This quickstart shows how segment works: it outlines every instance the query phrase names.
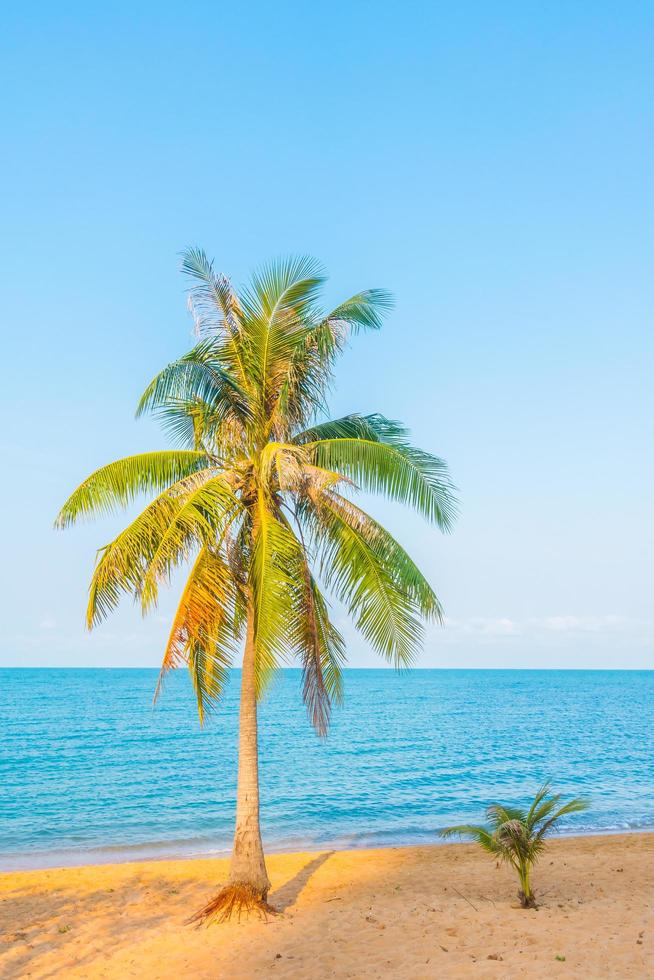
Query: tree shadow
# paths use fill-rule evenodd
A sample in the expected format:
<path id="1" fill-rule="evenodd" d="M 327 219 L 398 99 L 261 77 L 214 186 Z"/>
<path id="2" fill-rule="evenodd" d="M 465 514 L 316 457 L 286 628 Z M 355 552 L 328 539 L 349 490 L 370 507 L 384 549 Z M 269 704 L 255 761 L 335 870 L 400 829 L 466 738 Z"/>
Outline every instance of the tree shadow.
<path id="1" fill-rule="evenodd" d="M 161 875 L 142 879 L 137 873 L 113 887 L 98 887 L 79 895 L 74 886 L 39 890 L 18 888 L 5 894 L 0 911 L 0 977 L 20 977 L 35 975 L 47 980 L 64 975 L 67 969 L 76 970 L 89 965 L 105 954 L 129 944 L 155 927 L 174 920 L 179 913 L 179 904 L 172 911 L 169 903 L 171 894 L 194 901 L 199 883 L 171 881 Z M 64 965 L 47 969 L 42 958 L 59 952 Z M 98 919 L 101 923 L 101 931 L 96 931 Z"/>
<path id="2" fill-rule="evenodd" d="M 321 854 L 307 864 L 291 879 L 273 893 L 270 897 L 270 903 L 280 912 L 285 912 L 295 904 L 300 894 L 312 876 L 328 859 L 334 852 L 333 850 Z"/>

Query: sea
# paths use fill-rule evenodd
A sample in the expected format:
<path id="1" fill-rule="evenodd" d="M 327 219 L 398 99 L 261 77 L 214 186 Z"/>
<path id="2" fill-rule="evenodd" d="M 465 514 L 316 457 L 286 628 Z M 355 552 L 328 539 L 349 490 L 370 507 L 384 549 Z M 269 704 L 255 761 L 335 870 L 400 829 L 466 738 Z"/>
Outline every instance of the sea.
<path id="1" fill-rule="evenodd" d="M 490 802 L 524 803 L 546 779 L 561 793 L 587 796 L 591 808 L 564 821 L 562 833 L 634 832 L 654 828 L 654 671 L 426 670 L 345 670 L 345 701 L 334 713 L 329 737 L 320 740 L 312 731 L 302 704 L 300 670 L 280 670 L 260 708 L 261 823 L 268 851 L 331 849 L 439 843 L 438 829 L 460 822 L 483 822 L 485 808 Z M 0 870 L 167 857 L 225 855 L 230 848 L 235 806 L 239 671 L 235 671 L 218 710 L 201 729 L 187 674 L 175 671 L 156 707 L 151 703 L 158 671 L 147 669 L 4 669 L 0 671 Z"/>

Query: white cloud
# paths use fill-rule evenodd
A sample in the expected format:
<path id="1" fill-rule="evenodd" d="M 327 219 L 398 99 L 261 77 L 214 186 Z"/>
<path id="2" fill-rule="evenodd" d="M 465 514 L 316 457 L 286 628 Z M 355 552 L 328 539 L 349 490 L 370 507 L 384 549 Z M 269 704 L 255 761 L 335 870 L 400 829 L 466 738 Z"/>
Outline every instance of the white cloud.
<path id="1" fill-rule="evenodd" d="M 633 620 L 613 614 L 602 616 L 580 616 L 567 614 L 544 617 L 533 617 L 520 620 L 507 617 L 472 617 L 467 619 L 445 618 L 445 631 L 451 636 L 502 638 L 515 636 L 532 637 L 552 635 L 570 635 L 582 633 L 594 633 L 623 631 L 652 625 L 641 621 Z"/>
<path id="2" fill-rule="evenodd" d="M 630 621 L 616 615 L 609 615 L 598 617 L 583 617 L 571 615 L 561 615 L 548 617 L 531 621 L 536 628 L 562 633 L 579 632 L 596 632 L 628 626 Z"/>
<path id="3" fill-rule="evenodd" d="M 469 635 L 496 636 L 506 636 L 517 635 L 521 632 L 519 624 L 508 617 L 493 618 L 476 617 L 466 620 L 461 620 L 445 618 L 445 629 L 454 633 L 463 633 Z"/>

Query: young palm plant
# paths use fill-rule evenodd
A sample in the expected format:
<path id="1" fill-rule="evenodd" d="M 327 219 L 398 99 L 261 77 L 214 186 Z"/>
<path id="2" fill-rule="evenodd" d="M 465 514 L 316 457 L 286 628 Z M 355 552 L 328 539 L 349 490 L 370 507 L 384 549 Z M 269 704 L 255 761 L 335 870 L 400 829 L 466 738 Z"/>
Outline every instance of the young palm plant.
<path id="1" fill-rule="evenodd" d="M 404 427 L 379 415 L 349 415 L 334 421 L 321 421 L 335 361 L 351 334 L 379 327 L 392 302 L 384 290 L 361 291 L 328 314 L 319 312 L 318 296 L 325 279 L 313 259 L 300 258 L 269 265 L 238 293 L 199 250 L 187 251 L 182 268 L 192 281 L 188 299 L 199 340 L 191 351 L 158 374 L 144 392 L 136 412 L 156 414 L 174 440 L 175 448 L 127 457 L 95 471 L 72 494 L 56 519 L 59 527 L 130 505 L 142 493 L 154 498 L 121 534 L 100 550 L 90 586 L 87 620 L 89 629 L 105 618 L 124 594 L 133 594 L 145 613 L 155 606 L 160 588 L 180 564 L 188 571 L 165 651 L 155 700 L 167 671 L 185 664 L 191 673 L 201 723 L 220 698 L 237 651 L 242 648 L 236 823 L 229 879 L 213 900 L 193 918 L 199 922 L 223 919 L 250 908 L 266 911 L 269 886 L 259 825 L 257 703 L 279 665 L 299 658 L 303 671 L 303 695 L 311 721 L 321 736 L 327 732 L 332 704 L 341 700 L 345 641 L 331 619 L 323 588 L 338 597 L 371 647 L 399 668 L 410 664 L 420 644 L 423 620 L 441 620 L 440 602 L 412 560 L 390 533 L 353 501 L 359 489 L 408 505 L 447 532 L 455 516 L 455 498 L 444 461 L 409 445 Z"/>
<path id="2" fill-rule="evenodd" d="M 575 798 L 561 805 L 561 794 L 551 795 L 551 785 L 547 782 L 536 794 L 528 812 L 514 807 L 506 807 L 500 804 L 492 804 L 487 810 L 488 826 L 464 825 L 450 827 L 439 832 L 444 838 L 456 835 L 473 837 L 484 849 L 512 866 L 518 874 L 520 885 L 518 895 L 522 908 L 536 908 L 535 896 L 531 884 L 531 872 L 535 863 L 546 847 L 545 839 L 561 818 L 569 814 L 586 810 L 589 805 L 585 799 Z"/>

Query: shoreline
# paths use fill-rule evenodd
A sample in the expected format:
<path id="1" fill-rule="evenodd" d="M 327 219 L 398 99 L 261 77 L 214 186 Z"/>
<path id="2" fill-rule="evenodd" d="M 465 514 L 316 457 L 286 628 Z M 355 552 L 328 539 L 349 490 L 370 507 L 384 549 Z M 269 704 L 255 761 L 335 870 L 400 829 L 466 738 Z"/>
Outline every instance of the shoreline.
<path id="1" fill-rule="evenodd" d="M 16 864 L 5 866 L 4 859 L 0 855 L 0 876 L 21 873 L 160 862 L 228 860 L 232 846 L 211 850 L 188 850 L 169 848 L 163 841 L 160 845 L 155 843 L 128 845 L 124 848 L 120 845 L 84 850 L 56 850 L 35 852 L 40 857 L 47 853 L 64 858 L 75 858 L 71 861 L 53 861 L 49 863 L 23 863 L 24 853 L 15 857 Z M 438 847 L 470 843 L 465 840 L 441 840 L 435 831 L 433 839 L 403 842 L 359 843 L 349 846 L 341 841 L 301 841 L 291 845 L 264 845 L 266 856 L 280 855 L 287 856 L 328 850 L 332 853 L 341 853 Z M 590 838 L 625 837 L 636 835 L 654 835 L 654 824 L 641 827 L 579 830 L 574 829 L 554 834 L 549 838 L 550 842 Z M 158 848 L 165 849 L 165 853 L 155 854 Z M 134 857 L 136 851 L 142 852 Z"/>
<path id="2" fill-rule="evenodd" d="M 228 871 L 225 858 L 146 861 L 3 873 L 0 877 L 0 975 L 7 976 L 111 978 L 144 975 L 153 980 L 190 976 L 201 978 L 274 976 L 318 980 L 325 978 L 393 977 L 402 980 L 427 977 L 618 977 L 622 980 L 654 975 L 654 832 L 595 834 L 553 838 L 534 873 L 539 911 L 520 910 L 516 898 L 517 884 L 509 870 L 471 843 L 269 854 L 270 901 L 283 913 L 264 922 L 255 918 L 198 930 L 185 926 L 186 918 L 213 894 Z"/>

